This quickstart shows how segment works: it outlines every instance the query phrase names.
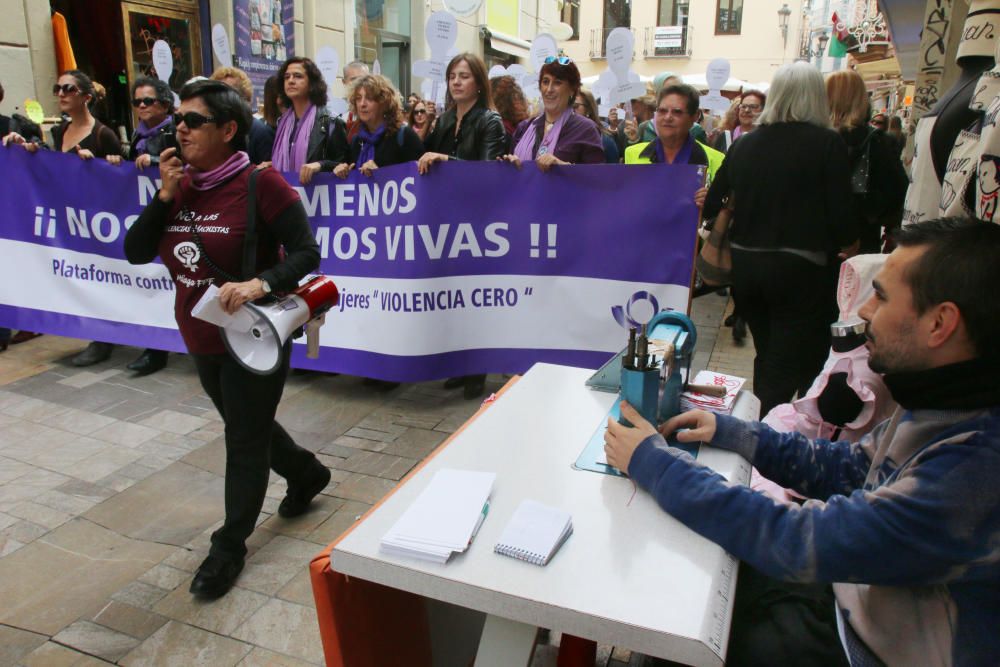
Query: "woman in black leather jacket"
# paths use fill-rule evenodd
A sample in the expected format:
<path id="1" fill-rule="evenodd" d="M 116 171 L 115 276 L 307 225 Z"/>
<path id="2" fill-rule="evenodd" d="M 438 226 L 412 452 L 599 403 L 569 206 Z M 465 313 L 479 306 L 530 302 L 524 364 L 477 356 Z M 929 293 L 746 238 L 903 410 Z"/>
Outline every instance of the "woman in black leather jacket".
<path id="1" fill-rule="evenodd" d="M 507 142 L 501 117 L 494 109 L 486 66 L 477 55 L 465 53 L 454 57 L 449 64 L 446 71 L 448 81 L 447 110 L 437 121 L 435 129 L 425 142 L 427 151 L 418 162 L 418 169 L 421 174 L 427 173 L 433 163 L 451 159 L 492 161 L 506 152 Z"/>
<path id="2" fill-rule="evenodd" d="M 448 83 L 447 110 L 437 121 L 435 129 L 425 142 L 426 152 L 418 162 L 418 173 L 426 175 L 433 163 L 450 160 L 469 160 L 492 161 L 508 152 L 508 142 L 501 117 L 494 109 L 487 69 L 482 59 L 470 52 L 453 57 L 446 70 Z M 482 395 L 485 389 L 485 374 L 451 378 L 445 384 L 446 388 L 464 387 L 464 397 L 471 400 Z"/>

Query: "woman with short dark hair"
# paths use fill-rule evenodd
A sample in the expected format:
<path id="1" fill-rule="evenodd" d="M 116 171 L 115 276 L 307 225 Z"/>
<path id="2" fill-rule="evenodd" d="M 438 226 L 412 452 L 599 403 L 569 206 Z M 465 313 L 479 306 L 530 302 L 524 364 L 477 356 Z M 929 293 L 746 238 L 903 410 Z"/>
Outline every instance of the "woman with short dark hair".
<path id="1" fill-rule="evenodd" d="M 303 513 L 313 498 L 330 482 L 330 472 L 311 452 L 298 446 L 274 418 L 289 368 L 290 341 L 284 345 L 279 370 L 266 376 L 248 371 L 227 352 L 218 327 L 193 316 L 191 311 L 211 284 L 219 286 L 218 303 L 228 313 L 236 312 L 243 304 L 274 292 L 289 291 L 319 265 L 320 252 L 299 197 L 278 172 L 267 168 L 257 172 L 242 148 L 252 114 L 237 92 L 222 82 L 204 80 L 184 86 L 176 122 L 180 150 L 166 149 L 160 161 L 161 188 L 125 236 L 125 255 L 132 264 L 146 264 L 159 256 L 176 282 L 175 315 L 183 340 L 196 365 L 202 386 L 226 423 L 225 523 L 212 534 L 209 554 L 196 573 L 189 590 L 198 597 L 213 598 L 226 594 L 243 568 L 247 539 L 253 532 L 267 489 L 270 468 L 288 481 L 288 490 L 278 509 L 279 516 L 290 517 Z M 245 247 L 248 213 L 255 211 L 259 239 L 255 252 Z M 244 266 L 244 256 L 256 257 L 255 266 Z M 254 198 L 250 200 L 250 177 L 256 178 Z M 195 221 L 206 219 L 212 223 L 202 226 Z"/>
<path id="2" fill-rule="evenodd" d="M 345 160 L 348 147 L 346 129 L 342 120 L 331 117 L 326 108 L 328 99 L 327 86 L 319 69 L 311 59 L 303 57 L 293 57 L 284 62 L 278 73 L 282 86 L 278 98 L 286 108 L 278 122 L 271 165 L 279 171 L 297 173 L 302 184 L 308 184 L 316 173 L 332 170 L 337 164 Z"/>
<path id="3" fill-rule="evenodd" d="M 581 86 L 580 72 L 569 57 L 548 57 L 539 72 L 539 85 L 544 111 L 535 118 L 523 121 L 518 127 L 513 138 L 514 152 L 501 158 L 518 166 L 525 161 L 534 161 L 541 171 L 547 172 L 551 166 L 583 163 L 600 164 L 605 162 L 604 150 L 597 127 L 587 119 L 573 113 L 571 105 Z"/>

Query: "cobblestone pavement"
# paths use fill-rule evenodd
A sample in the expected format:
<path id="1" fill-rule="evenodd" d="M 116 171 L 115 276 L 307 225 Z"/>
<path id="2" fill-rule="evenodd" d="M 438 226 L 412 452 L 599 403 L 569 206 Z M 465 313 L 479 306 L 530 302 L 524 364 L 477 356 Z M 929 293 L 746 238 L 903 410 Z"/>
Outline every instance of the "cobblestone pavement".
<path id="1" fill-rule="evenodd" d="M 0 353 L 0 601 L 0 665 L 132 665 L 289 666 L 322 664 L 322 654 L 307 567 L 310 558 L 351 525 L 478 408 L 478 401 L 462 401 L 461 390 L 446 391 L 439 382 L 405 385 L 383 394 L 354 377 L 310 373 L 291 375 L 277 417 L 300 444 L 313 450 L 333 472 L 333 480 L 305 515 L 289 521 L 274 515 L 285 490 L 282 479 L 273 476 L 244 571 L 231 593 L 212 603 L 195 602 L 187 591 L 194 570 L 206 554 L 209 536 L 222 520 L 224 456 L 223 425 L 200 387 L 191 361 L 182 355 L 171 355 L 167 370 L 137 379 L 124 368 L 138 350 L 119 346 L 109 361 L 87 369 L 74 369 L 68 361 L 86 342 L 46 335 Z M 693 316 L 700 330 L 695 365 L 749 375 L 753 345 L 733 346 L 729 329 L 719 327 L 729 299 L 712 294 L 696 301 Z M 624 665 L 632 659 L 627 650 L 601 647 L 600 665 Z M 535 665 L 555 664 L 553 646 L 540 649 Z M 489 376 L 488 390 L 497 390 L 506 378 Z"/>

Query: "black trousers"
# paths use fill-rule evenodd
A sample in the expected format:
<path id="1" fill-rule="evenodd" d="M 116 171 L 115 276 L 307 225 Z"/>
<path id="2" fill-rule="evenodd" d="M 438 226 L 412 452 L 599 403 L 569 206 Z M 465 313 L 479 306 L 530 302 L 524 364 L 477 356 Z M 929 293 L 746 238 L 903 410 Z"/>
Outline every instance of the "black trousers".
<path id="1" fill-rule="evenodd" d="M 836 622 L 835 599 L 830 584 L 797 584 L 778 581 L 765 576 L 743 562 L 740 568 L 726 663 L 730 667 L 771 667 L 777 665 L 794 665 L 798 667 L 849 667 L 845 651 L 839 639 Z"/>
<path id="2" fill-rule="evenodd" d="M 212 535 L 210 553 L 225 558 L 242 558 L 246 553 L 245 541 L 254 530 L 265 496 L 271 469 L 288 481 L 289 485 L 303 482 L 315 466 L 321 465 L 313 453 L 298 446 L 275 419 L 276 410 L 282 394 L 289 367 L 290 346 L 286 345 L 282 365 L 274 374 L 258 375 L 246 370 L 229 355 L 193 355 L 202 386 L 218 410 L 225 424 L 226 465 L 225 484 L 225 523 Z"/>
<path id="3" fill-rule="evenodd" d="M 754 392 L 761 401 L 761 418 L 773 407 L 791 400 L 795 393 L 804 394 L 821 370 L 830 349 L 830 324 L 836 320 L 838 309 L 836 303 L 836 268 L 817 265 L 791 253 L 779 252 L 753 252 L 732 249 L 734 293 L 740 315 L 744 318 L 752 334 L 756 352 L 754 364 Z"/>

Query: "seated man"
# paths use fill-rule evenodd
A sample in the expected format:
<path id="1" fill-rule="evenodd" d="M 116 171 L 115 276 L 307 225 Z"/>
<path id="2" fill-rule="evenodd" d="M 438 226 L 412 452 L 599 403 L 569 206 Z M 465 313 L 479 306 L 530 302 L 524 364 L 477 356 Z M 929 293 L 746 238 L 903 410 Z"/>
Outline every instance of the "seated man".
<path id="1" fill-rule="evenodd" d="M 743 560 L 728 664 L 847 665 L 848 655 L 853 665 L 1000 665 L 1000 419 L 1000 302 L 989 296 L 1000 280 L 1000 226 L 969 220 L 943 219 L 910 225 L 895 234 L 898 245 L 874 280 L 875 294 L 858 313 L 866 322 L 871 367 L 881 374 L 900 408 L 857 444 L 818 440 L 696 410 L 668 420 L 660 431 L 683 442 L 703 441 L 741 454 L 769 478 L 810 498 L 801 506 L 785 506 L 743 487 L 733 486 L 682 451 L 667 446 L 662 436 L 626 404 L 622 414 L 636 426 L 632 429 L 611 422 L 606 440 L 608 462 L 627 472 L 674 517 Z"/>

